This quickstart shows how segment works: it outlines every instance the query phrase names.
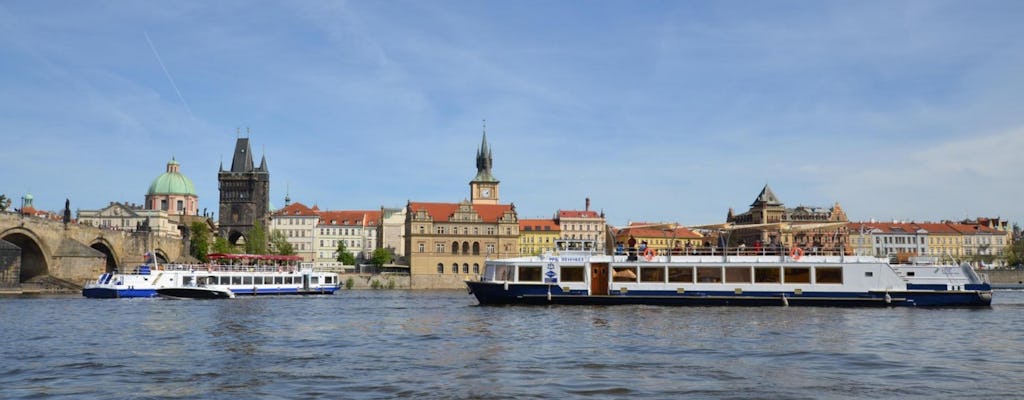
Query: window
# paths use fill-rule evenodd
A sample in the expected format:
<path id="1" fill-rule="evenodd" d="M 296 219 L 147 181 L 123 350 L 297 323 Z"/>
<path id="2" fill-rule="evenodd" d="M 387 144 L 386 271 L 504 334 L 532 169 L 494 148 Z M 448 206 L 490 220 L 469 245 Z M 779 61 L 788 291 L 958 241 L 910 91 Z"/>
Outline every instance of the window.
<path id="1" fill-rule="evenodd" d="M 669 267 L 668 270 L 668 282 L 693 282 L 693 267 Z"/>
<path id="2" fill-rule="evenodd" d="M 487 230 L 487 235 L 494 235 L 495 233 L 495 228 L 493 227 L 488 227 Z"/>
<path id="3" fill-rule="evenodd" d="M 487 244 L 487 254 L 492 254 L 495 252 L 495 248 L 494 244 Z"/>
<path id="4" fill-rule="evenodd" d="M 437 273 L 439 274 L 443 274 L 444 272 L 444 266 L 442 263 L 438 263 L 437 266 Z"/>
<path id="5" fill-rule="evenodd" d="M 518 266 L 518 281 L 523 282 L 540 282 L 542 274 L 540 266 Z"/>
<path id="6" fill-rule="evenodd" d="M 722 281 L 722 273 L 721 268 L 715 267 L 698 267 L 697 270 L 697 282 L 702 283 L 718 283 Z"/>
<path id="7" fill-rule="evenodd" d="M 815 267 L 815 282 L 819 284 L 842 284 L 843 280 L 842 267 Z"/>
<path id="8" fill-rule="evenodd" d="M 613 269 L 613 282 L 635 282 L 637 278 L 637 275 L 634 267 L 617 267 Z"/>
<path id="9" fill-rule="evenodd" d="M 439 234 L 443 234 L 444 232 L 444 227 L 440 226 L 436 227 L 436 233 Z"/>
<path id="10" fill-rule="evenodd" d="M 726 267 L 725 270 L 725 282 L 730 283 L 751 283 L 751 271 L 750 267 Z"/>
<path id="11" fill-rule="evenodd" d="M 561 267 L 560 270 L 561 277 L 560 278 L 562 282 L 584 282 L 584 268 L 581 266 L 572 266 L 570 267 Z"/>
<path id="12" fill-rule="evenodd" d="M 665 267 L 641 267 L 640 280 L 642 282 L 665 282 Z"/>
<path id="13" fill-rule="evenodd" d="M 477 274 L 480 272 L 479 268 L 479 264 L 478 263 L 474 263 L 473 266 L 473 273 Z"/>
<path id="14" fill-rule="evenodd" d="M 786 267 L 788 268 L 784 268 L 784 283 L 810 283 L 810 269 L 808 268 Z"/>
<path id="15" fill-rule="evenodd" d="M 418 243 L 418 252 L 422 253 L 425 252 L 425 244 L 423 243 Z"/>
<path id="16" fill-rule="evenodd" d="M 184 209 L 184 204 L 182 200 L 177 200 L 176 203 L 176 210 L 181 211 Z"/>
<path id="17" fill-rule="evenodd" d="M 781 283 L 781 270 L 776 267 L 754 267 L 754 278 L 755 283 Z"/>
<path id="18" fill-rule="evenodd" d="M 469 272 L 469 267 L 468 263 L 464 263 L 462 267 L 463 271 L 461 271 L 465 274 L 468 274 Z"/>
<path id="19" fill-rule="evenodd" d="M 451 267 L 451 272 L 455 274 L 457 274 L 459 271 L 459 266 L 457 263 L 453 263 Z"/>
<path id="20" fill-rule="evenodd" d="M 472 246 L 472 251 L 473 255 L 479 255 L 480 253 L 480 247 L 479 242 L 474 242 Z"/>
<path id="21" fill-rule="evenodd" d="M 456 242 L 453 242 L 451 246 L 451 253 L 454 255 L 458 254 L 459 246 L 460 245 Z"/>
<path id="22" fill-rule="evenodd" d="M 445 251 L 445 245 L 442 243 L 436 243 L 435 245 L 435 249 L 436 253 L 444 253 Z"/>

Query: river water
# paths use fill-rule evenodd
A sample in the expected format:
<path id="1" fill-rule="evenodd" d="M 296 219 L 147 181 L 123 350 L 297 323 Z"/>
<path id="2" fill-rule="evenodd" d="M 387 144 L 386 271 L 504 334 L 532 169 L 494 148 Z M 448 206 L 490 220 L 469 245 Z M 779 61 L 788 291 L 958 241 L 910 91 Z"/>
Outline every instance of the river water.
<path id="1" fill-rule="evenodd" d="M 743 307 L 687 308 L 624 306 L 481 307 L 464 291 L 344 291 L 332 296 L 245 298 L 217 301 L 142 299 L 97 300 L 71 296 L 0 297 L 0 399 L 175 399 L 440 398 L 444 399 L 567 398 L 762 398 L 767 399 L 930 398 L 1019 398 L 1024 395 L 1024 291 L 998 291 L 991 309 L 937 309 L 749 308 Z"/>

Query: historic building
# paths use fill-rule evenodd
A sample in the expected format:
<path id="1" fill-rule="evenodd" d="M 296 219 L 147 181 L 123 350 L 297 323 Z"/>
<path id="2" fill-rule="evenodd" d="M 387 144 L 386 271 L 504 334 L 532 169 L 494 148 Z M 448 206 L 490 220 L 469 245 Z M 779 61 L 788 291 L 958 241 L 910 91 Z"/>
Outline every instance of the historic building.
<path id="1" fill-rule="evenodd" d="M 946 221 L 937 223 L 929 222 L 851 222 L 847 225 L 854 254 L 889 258 L 901 262 L 908 262 L 910 257 L 921 256 L 936 257 L 944 261 L 966 260 L 977 266 L 984 262 L 989 266 L 1000 266 L 996 257 L 1001 256 L 1010 242 L 1009 232 L 1001 231 L 989 224 L 987 219 L 978 219 L 959 222 Z"/>
<path id="2" fill-rule="evenodd" d="M 315 243 L 316 249 L 316 265 L 320 267 L 337 267 L 352 270 L 356 270 L 356 265 L 343 265 L 337 260 L 339 243 L 344 243 L 347 252 L 353 255 L 358 263 L 368 261 L 377 247 L 377 238 L 380 220 L 380 210 L 343 210 L 341 211 L 320 211 L 319 216 L 319 221 L 316 227 Z"/>
<path id="3" fill-rule="evenodd" d="M 590 199 L 586 197 L 584 210 L 558 210 L 554 218 L 555 222 L 559 227 L 562 239 L 583 240 L 591 241 L 595 243 L 595 248 L 599 253 L 603 253 L 605 249 L 607 240 L 605 216 L 603 212 L 598 213 L 590 209 Z"/>
<path id="4" fill-rule="evenodd" d="M 319 211 L 316 207 L 310 208 L 299 202 L 292 203 L 286 200 L 287 206 L 272 213 L 269 232 L 281 232 L 288 243 L 292 245 L 296 255 L 303 257 L 303 261 L 312 262 L 316 259 L 315 232 L 319 219 Z"/>
<path id="5" fill-rule="evenodd" d="M 198 198 L 192 181 L 186 176 L 180 172 L 180 164 L 173 158 L 167 163 L 166 172 L 157 177 L 151 184 L 145 196 L 145 207 L 150 210 L 160 210 L 165 212 L 169 215 L 187 215 L 191 216 L 198 215 Z"/>
<path id="6" fill-rule="evenodd" d="M 258 221 L 267 230 L 270 215 L 269 196 L 269 186 L 270 176 L 264 155 L 258 167 L 254 165 L 250 144 L 248 138 L 238 138 L 236 144 L 231 166 L 229 170 L 225 170 L 222 163 L 218 175 L 220 196 L 219 217 L 219 235 L 226 238 L 230 243 L 237 244 L 240 237 L 244 238 Z"/>
<path id="7" fill-rule="evenodd" d="M 478 277 L 486 260 L 490 258 L 504 258 L 518 255 L 519 221 L 513 204 L 499 204 L 499 181 L 492 175 L 493 158 L 485 133 L 476 157 L 477 174 L 470 182 L 470 200 L 454 203 L 408 202 L 406 209 L 405 234 L 405 249 L 410 268 L 412 288 L 461 288 L 463 279 Z"/>
<path id="8" fill-rule="evenodd" d="M 377 240 L 379 247 L 389 250 L 395 257 L 394 262 L 405 265 L 406 263 L 405 232 L 404 228 L 407 208 L 389 208 L 381 207 L 381 220 L 377 232 L 378 236 Z"/>
<path id="9" fill-rule="evenodd" d="M 143 230 L 147 230 L 163 236 L 181 237 L 178 223 L 171 221 L 167 211 L 156 209 L 147 209 L 139 205 L 128 203 L 111 202 L 108 206 L 98 210 L 77 210 L 77 223 L 105 229 L 132 232 Z"/>
<path id="10" fill-rule="evenodd" d="M 520 219 L 519 222 L 519 254 L 523 256 L 528 256 L 541 255 L 555 249 L 555 242 L 562 237 L 560 227 L 555 219 Z"/>
<path id="11" fill-rule="evenodd" d="M 838 202 L 830 208 L 802 206 L 787 208 L 778 198 L 766 184 L 746 213 L 734 214 L 732 207 L 728 211 L 726 222 L 734 225 L 734 230 L 729 233 L 728 246 L 765 246 L 778 245 L 788 248 L 795 246 L 812 253 L 817 252 L 837 253 L 841 250 L 848 254 L 853 253 L 847 246 L 848 235 L 846 223 L 847 215 Z M 751 225 L 745 229 L 744 225 Z"/>
<path id="12" fill-rule="evenodd" d="M 660 255 L 669 254 L 670 249 L 672 254 L 693 253 L 704 245 L 706 238 L 698 232 L 675 224 L 659 224 L 640 222 L 632 222 L 626 227 L 615 231 L 615 253 L 622 254 L 633 251 L 641 252 L 640 247 L 645 246 L 654 250 L 655 254 Z M 632 244 L 633 250 L 629 249 Z"/>

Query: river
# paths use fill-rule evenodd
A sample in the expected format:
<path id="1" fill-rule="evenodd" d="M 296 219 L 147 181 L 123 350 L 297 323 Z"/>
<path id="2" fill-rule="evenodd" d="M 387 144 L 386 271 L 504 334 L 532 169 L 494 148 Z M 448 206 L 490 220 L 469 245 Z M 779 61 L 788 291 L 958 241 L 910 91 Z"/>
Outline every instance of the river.
<path id="1" fill-rule="evenodd" d="M 98 300 L 71 296 L 0 297 L 0 399 L 190 399 L 425 398 L 458 399 L 577 398 L 873 399 L 880 398 L 1019 398 L 1024 395 L 1024 291 L 997 291 L 991 309 L 888 309 L 611 306 L 481 307 L 464 291 L 344 291 L 332 296 L 243 298 L 217 301 L 145 299 Z"/>

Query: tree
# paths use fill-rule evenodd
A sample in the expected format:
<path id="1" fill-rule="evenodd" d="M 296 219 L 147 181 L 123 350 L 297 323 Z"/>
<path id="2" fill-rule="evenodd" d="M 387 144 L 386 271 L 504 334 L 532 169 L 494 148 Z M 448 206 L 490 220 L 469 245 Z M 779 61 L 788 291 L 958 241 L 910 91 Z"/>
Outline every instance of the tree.
<path id="1" fill-rule="evenodd" d="M 370 260 L 372 264 L 379 268 L 385 264 L 390 263 L 393 258 L 391 252 L 384 248 L 377 248 L 373 253 L 371 260 Z"/>
<path id="2" fill-rule="evenodd" d="M 7 210 L 11 204 L 11 199 L 6 197 L 6 195 L 0 194 L 0 212 L 8 211 Z"/>
<path id="3" fill-rule="evenodd" d="M 258 221 L 256 221 L 252 229 L 251 228 L 246 236 L 245 250 L 247 254 L 267 254 L 267 236 L 262 224 Z"/>
<path id="4" fill-rule="evenodd" d="M 283 232 L 279 230 L 276 230 L 271 233 L 271 241 L 272 253 L 280 255 L 295 255 L 294 246 L 288 242 Z"/>
<path id="5" fill-rule="evenodd" d="M 226 238 L 219 236 L 217 236 L 214 241 L 212 248 L 212 253 L 225 254 L 229 254 L 237 252 L 235 248 L 230 244 Z"/>
<path id="6" fill-rule="evenodd" d="M 344 240 L 340 240 L 338 244 L 337 253 L 338 253 L 337 260 L 344 265 L 355 265 L 356 261 L 354 256 L 348 251 L 346 246 Z"/>
<path id="7" fill-rule="evenodd" d="M 1010 245 L 1005 248 L 1004 253 L 1007 262 L 1007 266 L 1013 268 L 1022 268 L 1024 265 L 1024 240 L 1018 239 L 1013 241 Z"/>
<path id="8" fill-rule="evenodd" d="M 205 223 L 200 221 L 191 223 L 190 228 L 190 254 L 197 259 L 204 263 L 208 261 L 207 256 L 210 244 L 209 241 L 210 234 Z"/>

